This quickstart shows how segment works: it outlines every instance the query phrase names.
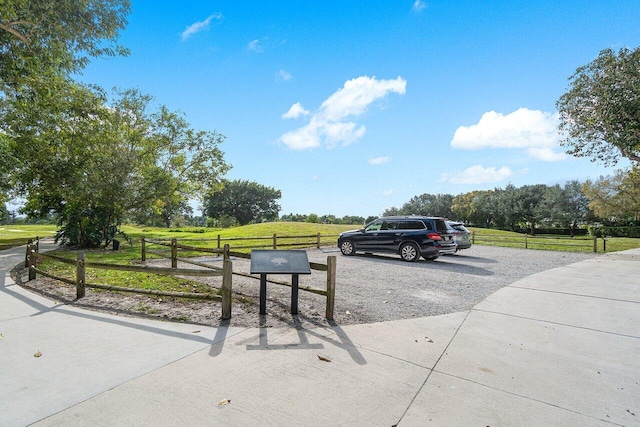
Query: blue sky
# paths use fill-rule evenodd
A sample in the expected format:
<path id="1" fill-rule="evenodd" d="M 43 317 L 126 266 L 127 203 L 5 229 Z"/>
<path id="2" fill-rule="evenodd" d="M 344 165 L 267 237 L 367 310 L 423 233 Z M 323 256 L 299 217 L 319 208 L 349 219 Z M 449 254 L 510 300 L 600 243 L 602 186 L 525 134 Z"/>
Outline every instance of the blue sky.
<path id="1" fill-rule="evenodd" d="M 424 194 L 457 194 L 512 185 L 564 183 L 569 180 L 595 179 L 616 170 L 565 155 L 558 143 L 556 101 L 567 90 L 568 78 L 578 67 L 592 61 L 602 49 L 636 48 L 640 43 L 640 2 L 636 0 L 594 1 L 334 1 L 186 1 L 132 0 L 132 13 L 120 42 L 132 51 L 128 58 L 94 59 L 78 79 L 108 88 L 136 88 L 155 97 L 157 103 L 182 111 L 195 129 L 215 130 L 228 138 L 221 147 L 233 168 L 226 177 L 253 181 L 282 190 L 281 213 L 377 216 L 390 206 L 399 207 L 413 196 Z"/>

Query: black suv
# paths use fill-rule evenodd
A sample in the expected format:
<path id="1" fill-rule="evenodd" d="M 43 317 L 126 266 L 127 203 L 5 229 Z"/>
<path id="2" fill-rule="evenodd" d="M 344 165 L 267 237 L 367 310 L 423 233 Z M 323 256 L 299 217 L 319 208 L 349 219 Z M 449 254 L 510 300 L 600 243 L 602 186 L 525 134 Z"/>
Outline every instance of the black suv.
<path id="1" fill-rule="evenodd" d="M 370 253 L 377 252 L 398 253 L 403 260 L 411 262 L 418 260 L 420 256 L 430 260 L 436 259 L 440 254 L 455 253 L 456 247 L 451 233 L 447 226 L 444 218 L 415 216 L 394 216 L 380 218 L 368 224 L 363 228 L 356 230 L 341 233 L 338 239 L 338 245 L 343 255 L 354 255 L 357 251 Z"/>

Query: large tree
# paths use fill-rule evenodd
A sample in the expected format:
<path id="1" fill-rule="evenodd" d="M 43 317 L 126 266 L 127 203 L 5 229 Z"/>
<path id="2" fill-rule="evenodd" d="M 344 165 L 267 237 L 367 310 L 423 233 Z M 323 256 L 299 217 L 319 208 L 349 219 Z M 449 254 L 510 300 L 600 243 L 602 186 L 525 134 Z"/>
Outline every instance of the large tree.
<path id="1" fill-rule="evenodd" d="M 252 222 L 269 221 L 277 219 L 280 207 L 277 201 L 281 198 L 281 191 L 251 181 L 241 180 L 225 181 L 222 188 L 216 191 L 212 191 L 205 196 L 203 202 L 204 211 L 206 215 L 212 218 L 219 218 L 225 216 L 229 216 L 235 218 L 240 225 L 245 225 Z"/>
<path id="2" fill-rule="evenodd" d="M 640 163 L 640 48 L 630 50 L 625 48 L 616 53 L 610 49 L 604 49 L 594 61 L 577 69 L 569 79 L 570 89 L 558 99 L 556 106 L 560 114 L 560 131 L 565 135 L 562 144 L 568 148 L 568 153 L 578 157 L 590 157 L 607 165 L 615 165 L 621 156 Z"/>
<path id="3" fill-rule="evenodd" d="M 452 216 L 451 208 L 453 200 L 453 196 L 448 194 L 440 194 L 434 195 L 426 193 L 421 195 L 412 197 L 409 201 L 404 204 L 400 210 L 401 214 L 410 215 L 439 216 L 449 218 Z"/>
<path id="4" fill-rule="evenodd" d="M 193 131 L 181 114 L 172 112 L 163 106 L 153 108 L 151 97 L 132 90 L 117 93 L 115 101 L 108 103 L 105 94 L 88 87 L 67 83 L 58 86 L 50 85 L 50 92 L 34 92 L 26 101 L 24 96 L 12 98 L 3 112 L 5 121 L 0 121 L 1 130 L 13 142 L 12 151 L 20 162 L 12 175 L 16 191 L 28 200 L 25 209 L 30 216 L 58 215 L 60 228 L 59 237 L 63 243 L 81 246 L 107 245 L 114 236 L 124 218 L 137 212 L 155 210 L 159 215 L 189 199 L 199 198 L 216 184 L 229 167 L 224 161 L 219 145 L 225 138 L 215 132 Z"/>
<path id="5" fill-rule="evenodd" d="M 557 185 L 548 188 L 543 201 L 546 211 L 553 223 L 558 224 L 570 228 L 570 233 L 573 238 L 576 229 L 578 225 L 587 221 L 591 214 L 589 207 L 589 200 L 582 190 L 582 185 L 578 180 L 573 180 L 565 183 L 564 187 Z"/>
<path id="6" fill-rule="evenodd" d="M 632 219 L 636 221 L 640 219 L 640 167 L 633 167 L 628 170 L 619 170 L 612 176 L 602 176 L 594 182 L 589 180 L 584 184 L 582 189 L 585 194 L 590 200 L 589 206 L 597 216 L 606 220 L 611 220 Z"/>
<path id="7" fill-rule="evenodd" d="M 29 85 L 33 79 L 40 79 L 54 70 L 63 74 L 78 72 L 87 65 L 90 57 L 125 55 L 129 52 L 117 43 L 119 31 L 125 28 L 127 23 L 126 18 L 130 11 L 130 2 L 126 0 L 3 0 L 0 9 L 0 91 L 18 90 L 24 85 Z"/>

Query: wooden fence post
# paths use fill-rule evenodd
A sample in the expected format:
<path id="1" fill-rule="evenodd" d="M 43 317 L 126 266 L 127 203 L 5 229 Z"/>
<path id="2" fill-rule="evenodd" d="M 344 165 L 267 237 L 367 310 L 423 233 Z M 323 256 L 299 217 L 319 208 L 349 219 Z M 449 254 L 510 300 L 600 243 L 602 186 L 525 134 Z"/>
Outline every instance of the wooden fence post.
<path id="1" fill-rule="evenodd" d="M 230 249 L 230 245 L 228 243 L 224 245 L 223 254 L 223 261 L 230 260 L 230 256 L 229 253 Z"/>
<path id="2" fill-rule="evenodd" d="M 76 269 L 76 298 L 79 299 L 85 296 L 85 282 L 86 278 L 85 259 L 85 252 L 77 252 Z"/>
<path id="3" fill-rule="evenodd" d="M 474 231 L 473 230 L 471 234 L 472 244 L 475 244 L 475 238 L 476 232 Z"/>
<path id="4" fill-rule="evenodd" d="M 222 297 L 222 320 L 226 320 L 231 318 L 232 306 L 232 262 L 228 259 L 223 260 L 223 267 L 222 284 L 220 292 Z"/>
<path id="5" fill-rule="evenodd" d="M 142 235 L 141 238 L 141 261 L 146 261 L 146 243 L 144 235 Z"/>
<path id="6" fill-rule="evenodd" d="M 36 236 L 36 251 L 39 252 L 39 236 Z"/>
<path id="7" fill-rule="evenodd" d="M 597 253 L 597 236 L 594 236 L 593 241 L 593 252 L 596 253 Z"/>
<path id="8" fill-rule="evenodd" d="M 178 239 L 174 238 L 171 241 L 171 268 L 177 268 L 177 240 Z"/>
<path id="9" fill-rule="evenodd" d="M 36 271 L 35 273 L 36 263 L 36 259 L 37 253 L 35 250 L 36 246 L 32 244 L 31 244 L 27 247 L 29 247 L 28 268 L 28 279 L 29 281 L 34 280 L 37 278 Z"/>
<path id="10" fill-rule="evenodd" d="M 325 318 L 328 320 L 334 320 L 335 289 L 336 281 L 336 256 L 327 256 L 327 292 L 326 311 Z"/>
<path id="11" fill-rule="evenodd" d="M 528 241 L 527 237 L 528 238 L 527 234 L 525 234 L 525 249 L 528 249 Z"/>
<path id="12" fill-rule="evenodd" d="M 217 236 L 217 249 L 220 249 L 221 247 L 221 236 L 219 233 Z"/>
<path id="13" fill-rule="evenodd" d="M 321 239 L 321 234 L 319 231 L 317 234 L 317 249 L 320 249 Z"/>
<path id="14" fill-rule="evenodd" d="M 33 240 L 29 239 L 26 246 L 25 261 L 25 266 L 29 267 L 29 258 L 31 249 L 32 241 Z"/>
<path id="15" fill-rule="evenodd" d="M 275 232 L 273 235 L 273 250 L 276 250 L 277 248 L 277 235 Z"/>

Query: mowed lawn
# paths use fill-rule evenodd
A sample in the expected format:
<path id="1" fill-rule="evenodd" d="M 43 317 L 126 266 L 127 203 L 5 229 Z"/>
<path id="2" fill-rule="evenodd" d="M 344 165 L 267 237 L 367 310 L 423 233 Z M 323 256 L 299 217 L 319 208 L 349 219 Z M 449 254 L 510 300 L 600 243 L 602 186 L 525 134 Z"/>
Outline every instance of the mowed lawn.
<path id="1" fill-rule="evenodd" d="M 337 236 L 342 231 L 358 228 L 362 225 L 338 225 L 288 222 L 274 222 L 222 229 L 188 227 L 168 229 L 164 228 L 125 226 L 123 230 L 128 237 L 116 236 L 121 241 L 120 250 L 114 252 L 111 248 L 86 250 L 86 261 L 119 264 L 139 263 L 141 256 L 141 238 L 162 239 L 175 239 L 189 246 L 215 248 L 220 240 L 221 244 L 229 243 L 231 247 L 243 247 L 246 252 L 251 247 L 269 247 L 273 245 L 273 235 L 277 236 L 278 248 L 285 249 L 316 246 L 318 232 L 322 246 L 336 246 Z M 493 245 L 524 248 L 526 244 L 531 250 L 553 250 L 583 252 L 593 252 L 593 238 L 586 236 L 573 238 L 550 236 L 528 237 L 525 244 L 525 235 L 506 231 L 471 228 L 475 235 L 475 245 Z M 87 268 L 87 282 L 145 289 L 212 293 L 211 288 L 189 279 L 151 274 Z M 0 249 L 25 244 L 30 239 L 53 236 L 57 228 L 53 225 L 12 225 L 0 227 Z M 75 266 L 44 258 L 38 267 L 51 274 L 73 280 L 75 276 Z M 640 239 L 620 238 L 609 238 L 606 243 L 607 253 L 640 247 Z M 61 247 L 54 254 L 71 259 L 76 259 L 76 251 Z M 202 253 L 180 251 L 179 256 L 183 257 L 207 255 Z M 148 244 L 147 247 L 168 252 L 167 247 Z M 598 239 L 598 253 L 603 251 L 603 239 Z M 159 256 L 148 253 L 148 258 L 156 258 Z"/>

